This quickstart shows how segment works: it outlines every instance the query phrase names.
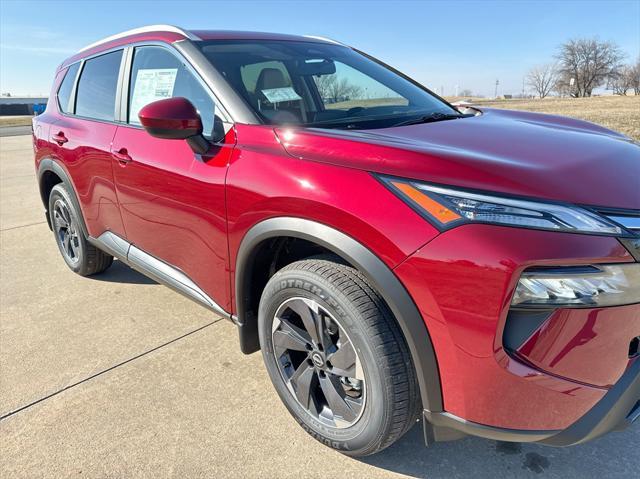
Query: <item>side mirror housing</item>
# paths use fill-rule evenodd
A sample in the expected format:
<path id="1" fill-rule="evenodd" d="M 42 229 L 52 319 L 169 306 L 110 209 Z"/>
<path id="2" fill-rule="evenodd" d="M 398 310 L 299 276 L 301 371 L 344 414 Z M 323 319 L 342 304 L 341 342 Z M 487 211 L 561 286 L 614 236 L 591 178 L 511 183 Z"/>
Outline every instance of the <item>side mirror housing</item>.
<path id="1" fill-rule="evenodd" d="M 202 134 L 203 128 L 201 119 L 194 105 L 184 97 L 174 97 L 153 102 L 148 104 L 141 109 L 138 116 L 142 125 L 149 134 L 157 138 L 186 140 L 195 153 L 205 154 L 209 147 L 209 142 Z"/>

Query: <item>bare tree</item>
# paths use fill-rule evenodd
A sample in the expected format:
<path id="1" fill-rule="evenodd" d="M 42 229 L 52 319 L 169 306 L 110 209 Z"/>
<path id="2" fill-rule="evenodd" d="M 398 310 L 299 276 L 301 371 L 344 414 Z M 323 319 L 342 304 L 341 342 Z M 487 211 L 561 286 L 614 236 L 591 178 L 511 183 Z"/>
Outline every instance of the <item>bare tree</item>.
<path id="1" fill-rule="evenodd" d="M 359 97 L 362 92 L 362 88 L 349 82 L 347 78 L 339 78 L 336 74 L 315 77 L 316 84 L 320 94 L 323 99 L 329 99 L 335 103 L 342 101 L 345 101 Z"/>
<path id="2" fill-rule="evenodd" d="M 634 95 L 640 95 L 640 58 L 639 56 L 635 64 L 636 65 L 631 66 L 629 70 L 629 76 L 630 76 L 629 80 L 630 86 L 634 91 Z"/>
<path id="3" fill-rule="evenodd" d="M 473 95 L 473 94 L 472 90 L 468 89 L 464 89 L 460 92 L 459 96 L 464 97 L 472 97 Z"/>
<path id="4" fill-rule="evenodd" d="M 624 55 L 615 43 L 594 39 L 572 39 L 562 45 L 557 56 L 560 66 L 560 78 L 559 82 L 561 87 L 569 87 L 570 95 L 574 97 L 589 97 L 594 89 L 605 84 L 609 79 L 616 76 L 619 72 Z M 570 83 L 573 78 L 573 84 Z"/>
<path id="5" fill-rule="evenodd" d="M 550 64 L 541 65 L 533 68 L 528 72 L 526 79 L 528 85 L 531 86 L 540 98 L 544 98 L 550 94 L 556 86 L 558 78 L 558 69 L 556 65 L 548 63 Z"/>
<path id="6" fill-rule="evenodd" d="M 628 90 L 632 89 L 634 85 L 635 66 L 627 65 L 622 67 L 616 74 L 609 79 L 608 84 L 608 89 L 611 89 L 615 95 L 620 95 L 625 96 Z"/>

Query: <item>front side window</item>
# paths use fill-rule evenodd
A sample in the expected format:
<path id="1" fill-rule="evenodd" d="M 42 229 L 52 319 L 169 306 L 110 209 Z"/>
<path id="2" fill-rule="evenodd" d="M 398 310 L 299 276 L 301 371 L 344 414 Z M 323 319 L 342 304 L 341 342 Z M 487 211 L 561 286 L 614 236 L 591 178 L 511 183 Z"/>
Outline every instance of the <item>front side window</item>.
<path id="1" fill-rule="evenodd" d="M 314 42 L 296 41 L 214 40 L 197 43 L 202 52 L 236 91 L 265 123 L 278 125 L 289 124 L 328 128 L 382 128 L 424 117 L 435 115 L 446 117 L 459 114 L 453 107 L 407 79 L 366 56 L 341 45 Z"/>
<path id="2" fill-rule="evenodd" d="M 408 106 L 408 99 L 388 87 L 357 70 L 341 62 L 335 62 L 336 73 L 324 75 L 313 76 L 313 78 L 325 108 L 334 110 L 354 108 L 370 108 L 376 106 L 386 106 L 390 105 L 401 106 Z"/>
<path id="3" fill-rule="evenodd" d="M 71 95 L 80 64 L 78 61 L 69 67 L 66 72 L 57 94 L 58 103 L 60 110 L 64 113 L 71 113 Z"/>
<path id="4" fill-rule="evenodd" d="M 115 121 L 115 114 L 116 94 L 121 60 L 123 51 L 119 50 L 86 60 L 78 82 L 76 100 L 76 115 L 93 119 Z"/>
<path id="5" fill-rule="evenodd" d="M 135 48 L 129 87 L 129 104 L 128 123 L 140 125 L 138 114 L 143 107 L 152 102 L 173 97 L 183 97 L 189 100 L 197 109 L 202 119 L 204 134 L 208 136 L 212 134 L 214 122 L 214 101 L 203 85 L 198 80 L 177 57 L 163 47 L 147 46 Z"/>

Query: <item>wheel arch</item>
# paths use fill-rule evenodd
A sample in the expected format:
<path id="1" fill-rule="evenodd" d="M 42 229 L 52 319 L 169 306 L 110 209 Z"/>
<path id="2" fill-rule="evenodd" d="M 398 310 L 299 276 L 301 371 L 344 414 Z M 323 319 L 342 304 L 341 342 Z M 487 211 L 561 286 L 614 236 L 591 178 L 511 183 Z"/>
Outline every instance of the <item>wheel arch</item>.
<path id="1" fill-rule="evenodd" d="M 48 213 L 49 195 L 52 189 L 56 184 L 63 183 L 69 187 L 69 192 L 75 208 L 80 214 L 80 225 L 85 235 L 89 236 L 88 231 L 76 193 L 73 183 L 69 175 L 66 171 L 58 162 L 51 158 L 44 158 L 39 162 L 37 174 L 40 196 L 45 209 L 46 218 L 50 228 L 52 227 Z"/>
<path id="2" fill-rule="evenodd" d="M 410 351 L 415 367 L 424 408 L 433 411 L 443 411 L 443 405 L 438 364 L 430 335 L 419 311 L 408 292 L 390 268 L 370 250 L 353 238 L 327 225 L 300 218 L 290 217 L 278 217 L 264 220 L 248 230 L 241 243 L 236 257 L 235 278 L 235 298 L 241 350 L 248 354 L 260 349 L 257 330 L 257 316 L 251 313 L 250 297 L 251 281 L 256 258 L 262 244 L 267 240 L 282 237 L 291 237 L 311 242 L 339 256 L 363 273 L 381 295 L 393 313 L 402 331 Z"/>

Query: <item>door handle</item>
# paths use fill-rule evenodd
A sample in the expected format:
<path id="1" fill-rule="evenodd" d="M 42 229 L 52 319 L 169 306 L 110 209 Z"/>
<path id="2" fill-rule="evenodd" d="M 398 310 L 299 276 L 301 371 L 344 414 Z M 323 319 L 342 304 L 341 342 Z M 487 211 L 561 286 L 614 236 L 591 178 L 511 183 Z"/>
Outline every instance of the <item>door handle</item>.
<path id="1" fill-rule="evenodd" d="M 112 154 L 115 159 L 122 165 L 128 164 L 132 161 L 133 161 L 126 148 L 122 148 L 117 151 L 113 151 Z"/>
<path id="2" fill-rule="evenodd" d="M 69 141 L 68 140 L 65 135 L 64 132 L 60 131 L 52 136 L 52 140 L 56 142 L 57 144 L 61 146 L 65 143 Z"/>

